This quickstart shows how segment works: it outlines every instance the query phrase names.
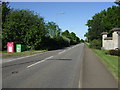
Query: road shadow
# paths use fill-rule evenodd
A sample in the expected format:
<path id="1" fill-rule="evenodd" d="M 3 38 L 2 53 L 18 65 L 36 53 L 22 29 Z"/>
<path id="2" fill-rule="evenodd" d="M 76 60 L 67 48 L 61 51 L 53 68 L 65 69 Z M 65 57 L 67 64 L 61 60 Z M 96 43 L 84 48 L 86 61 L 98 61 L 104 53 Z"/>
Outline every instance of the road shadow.
<path id="1" fill-rule="evenodd" d="M 67 61 L 71 61 L 73 59 L 47 59 L 50 60 L 60 60 Z"/>

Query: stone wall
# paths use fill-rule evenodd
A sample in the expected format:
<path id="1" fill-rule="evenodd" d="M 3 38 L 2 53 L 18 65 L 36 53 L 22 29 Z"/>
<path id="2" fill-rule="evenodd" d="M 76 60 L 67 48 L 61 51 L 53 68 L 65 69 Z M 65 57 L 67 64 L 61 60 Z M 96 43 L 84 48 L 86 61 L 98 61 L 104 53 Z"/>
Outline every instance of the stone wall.
<path id="1" fill-rule="evenodd" d="M 105 40 L 103 40 L 107 37 L 107 33 L 106 35 L 102 35 L 102 46 L 104 49 L 105 45 Z"/>
<path id="2" fill-rule="evenodd" d="M 103 34 L 102 37 L 102 48 L 107 50 L 116 49 L 120 49 L 120 28 L 116 28 L 112 29 L 113 33 L 112 32 L 112 37 L 107 37 L 107 36 L 108 33 L 106 32 L 101 33 Z"/>
<path id="3" fill-rule="evenodd" d="M 118 47 L 120 50 L 120 32 L 118 32 Z"/>
<path id="4" fill-rule="evenodd" d="M 117 32 L 115 30 L 113 33 L 113 37 L 114 49 L 118 48 L 118 42 L 119 44 L 118 40 L 119 36 Z"/>
<path id="5" fill-rule="evenodd" d="M 104 47 L 103 48 L 107 50 L 114 49 L 114 45 L 113 40 L 104 40 Z"/>

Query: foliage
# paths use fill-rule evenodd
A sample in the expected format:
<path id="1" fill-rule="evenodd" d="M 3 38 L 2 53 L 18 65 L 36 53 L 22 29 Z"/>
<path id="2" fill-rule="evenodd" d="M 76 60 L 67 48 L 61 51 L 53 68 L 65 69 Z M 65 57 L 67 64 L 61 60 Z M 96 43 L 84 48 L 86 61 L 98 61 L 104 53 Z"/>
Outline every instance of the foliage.
<path id="1" fill-rule="evenodd" d="M 52 22 L 45 22 L 43 17 L 42 17 L 38 14 L 34 13 L 34 11 L 27 10 L 11 9 L 9 8 L 8 3 L 3 3 L 2 6 L 3 10 L 3 14 L 2 15 L 3 20 L 2 29 L 3 27 L 2 36 L 2 47 L 3 45 L 2 49 L 5 50 L 6 50 L 6 46 L 7 42 L 15 42 L 15 44 L 19 44 L 18 43 L 26 46 L 27 48 L 27 50 L 32 49 L 32 50 L 36 49 L 37 50 L 44 49 L 48 49 L 48 50 L 61 48 L 69 46 L 73 44 L 76 44 L 80 42 L 80 40 L 76 35 L 74 32 L 69 33 L 69 31 L 62 32 L 58 25 L 56 23 Z"/>
<path id="2" fill-rule="evenodd" d="M 68 30 L 64 30 L 66 31 L 62 32 L 62 36 L 69 38 L 70 38 L 70 34 Z"/>
<path id="3" fill-rule="evenodd" d="M 7 2 L 2 2 L 2 23 L 4 23 L 7 15 L 9 14 L 11 10 L 9 6 L 9 3 Z"/>
<path id="4" fill-rule="evenodd" d="M 74 32 L 71 32 L 71 34 L 68 30 L 64 30 L 66 31 L 62 32 L 62 36 L 63 36 L 69 39 L 70 41 L 70 45 L 74 45 L 75 44 L 80 43 L 80 39 L 78 38 Z"/>
<path id="5" fill-rule="evenodd" d="M 109 50 L 109 54 L 111 55 L 120 56 L 120 50 Z"/>
<path id="6" fill-rule="evenodd" d="M 95 39 L 99 39 L 100 41 L 101 37 L 101 33 L 103 32 L 107 32 L 110 33 L 112 28 L 119 27 L 120 27 L 120 15 L 119 17 L 120 13 L 120 7 L 116 6 L 113 6 L 111 7 L 106 10 L 101 11 L 101 12 L 94 15 L 90 21 L 89 19 L 86 25 L 88 26 L 88 32 L 83 36 L 86 36 L 87 37 L 89 41 L 91 41 Z"/>
<path id="7" fill-rule="evenodd" d="M 120 6 L 120 0 L 116 0 L 115 3 Z"/>
<path id="8" fill-rule="evenodd" d="M 45 35 L 46 35 L 47 32 L 45 30 L 44 20 L 43 18 L 39 16 L 34 14 L 34 12 L 27 10 L 15 10 L 11 11 L 10 15 L 7 16 L 4 26 L 3 31 L 3 46 L 5 46 L 7 42 L 12 41 L 16 43 L 22 43 L 30 46 L 30 49 L 35 49 L 39 47 L 36 47 L 40 44 L 41 40 L 41 38 Z"/>
<path id="9" fill-rule="evenodd" d="M 1 37 L 2 39 L 2 29 L 3 27 L 4 29 L 3 25 L 4 27 L 4 24 L 6 17 L 10 12 L 11 10 L 9 6 L 9 3 L 7 2 L 1 2 L 0 5 L 0 18 L 3 18 L 1 19 L 0 20 L 0 38 L 2 41 Z"/>
<path id="10" fill-rule="evenodd" d="M 91 47 L 89 48 L 101 49 L 101 40 L 100 40 L 95 39 L 91 41 L 89 46 Z"/>
<path id="11" fill-rule="evenodd" d="M 61 35 L 61 30 L 58 25 L 55 25 L 57 24 L 53 22 L 49 22 L 46 24 L 46 28 L 48 31 L 48 33 L 50 37 L 56 37 Z"/>
<path id="12" fill-rule="evenodd" d="M 79 40 L 83 43 L 85 42 L 83 39 Z"/>
<path id="13" fill-rule="evenodd" d="M 51 50 L 56 49 L 57 49 L 69 46 L 69 41 L 65 38 L 60 36 L 58 37 L 53 37 L 55 38 L 47 37 L 42 38 L 42 41 L 40 45 L 40 48 L 45 49 Z"/>

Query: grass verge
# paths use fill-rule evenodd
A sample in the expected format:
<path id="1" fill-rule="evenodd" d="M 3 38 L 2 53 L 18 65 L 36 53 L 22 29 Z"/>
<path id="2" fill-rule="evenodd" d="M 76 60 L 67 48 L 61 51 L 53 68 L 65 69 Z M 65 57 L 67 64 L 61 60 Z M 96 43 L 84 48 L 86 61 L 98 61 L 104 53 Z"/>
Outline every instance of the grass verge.
<path id="1" fill-rule="evenodd" d="M 29 50 L 31 51 L 18 52 L 10 53 L 5 52 L 7 51 L 0 52 L 1 54 L 2 52 L 2 58 L 6 58 L 13 57 L 22 56 L 31 55 L 44 52 L 48 50 Z"/>
<path id="2" fill-rule="evenodd" d="M 107 55 L 106 52 L 106 50 L 102 50 L 92 49 L 96 54 L 102 61 L 108 69 L 113 75 L 116 79 L 120 81 L 120 72 L 119 68 L 120 64 L 119 61 L 120 63 L 120 58 L 116 56 Z"/>

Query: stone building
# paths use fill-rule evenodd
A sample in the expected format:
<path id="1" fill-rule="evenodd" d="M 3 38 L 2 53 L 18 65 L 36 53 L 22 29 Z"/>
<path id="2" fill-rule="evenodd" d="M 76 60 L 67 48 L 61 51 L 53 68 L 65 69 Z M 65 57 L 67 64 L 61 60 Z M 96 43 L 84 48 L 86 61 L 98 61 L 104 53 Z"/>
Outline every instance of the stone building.
<path id="1" fill-rule="evenodd" d="M 113 33 L 112 32 L 112 37 L 108 37 L 107 35 L 108 33 L 107 32 L 103 32 L 102 35 L 102 49 L 110 50 L 113 49 L 120 49 L 120 28 L 116 28 L 112 29 Z"/>

